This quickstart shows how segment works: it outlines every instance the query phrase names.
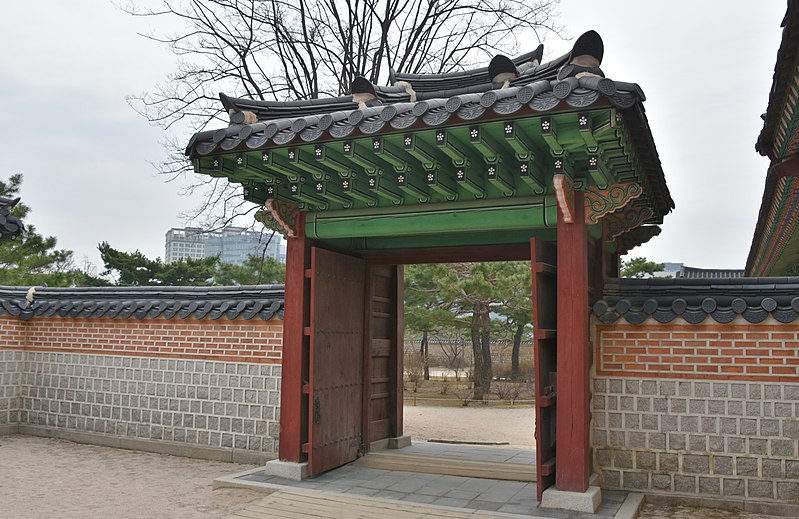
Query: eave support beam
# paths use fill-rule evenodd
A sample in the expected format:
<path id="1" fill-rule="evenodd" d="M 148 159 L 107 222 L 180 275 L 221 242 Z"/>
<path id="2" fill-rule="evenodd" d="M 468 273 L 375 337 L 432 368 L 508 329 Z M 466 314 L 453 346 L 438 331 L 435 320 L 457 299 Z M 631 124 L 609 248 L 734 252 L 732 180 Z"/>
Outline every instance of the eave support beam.
<path id="1" fill-rule="evenodd" d="M 485 198 L 486 192 L 483 186 L 482 179 L 474 167 L 467 161 L 466 165 L 455 168 L 455 179 L 458 185 L 476 197 L 474 198 L 481 199 Z"/>
<path id="2" fill-rule="evenodd" d="M 356 182 L 356 176 L 343 178 L 339 182 L 342 192 L 347 196 L 365 203 L 369 207 L 373 207 L 377 205 L 377 198 L 361 186 L 359 182 Z"/>

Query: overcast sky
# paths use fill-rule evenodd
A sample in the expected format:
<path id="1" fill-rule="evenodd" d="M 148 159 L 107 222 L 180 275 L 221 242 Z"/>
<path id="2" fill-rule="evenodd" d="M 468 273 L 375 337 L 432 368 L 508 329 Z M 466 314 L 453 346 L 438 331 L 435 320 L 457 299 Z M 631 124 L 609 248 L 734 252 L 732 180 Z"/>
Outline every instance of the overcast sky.
<path id="1" fill-rule="evenodd" d="M 100 267 L 97 243 L 108 240 L 114 248 L 164 257 L 164 232 L 185 222 L 178 216 L 201 202 L 179 194 L 189 180 L 166 183 L 151 164 L 162 159 L 161 133 L 129 107 L 124 97 L 154 88 L 175 67 L 175 58 L 167 49 L 136 34 L 150 31 L 152 21 L 130 18 L 106 0 L 38 0 L 34 2 L 2 2 L 0 18 L 0 179 L 19 172 L 24 175 L 22 198 L 33 210 L 26 223 L 35 225 L 40 233 L 58 237 L 59 247 L 73 250 L 79 263 L 84 257 Z M 562 0 L 559 21 L 573 37 L 595 28 L 604 39 L 605 55 L 602 68 L 608 78 L 639 83 L 648 97 L 644 104 L 676 210 L 665 218 L 662 234 L 630 254 L 660 261 L 675 261 L 698 267 L 744 268 L 763 190 L 767 161 L 753 150 L 762 122 L 759 115 L 765 111 L 781 32 L 779 25 L 786 8 L 785 1 L 748 2 L 677 0 L 667 2 Z M 572 43 L 551 35 L 546 41 L 548 59 L 569 51 Z"/>

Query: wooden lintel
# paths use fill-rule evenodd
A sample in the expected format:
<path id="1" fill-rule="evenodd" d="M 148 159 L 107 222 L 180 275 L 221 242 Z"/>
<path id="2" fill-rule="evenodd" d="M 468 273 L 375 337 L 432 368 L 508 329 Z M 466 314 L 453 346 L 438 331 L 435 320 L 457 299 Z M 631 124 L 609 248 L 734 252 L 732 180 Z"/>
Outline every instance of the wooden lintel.
<path id="1" fill-rule="evenodd" d="M 527 245 L 517 244 L 510 244 L 497 247 L 493 245 L 431 248 L 419 249 L 401 249 L 365 252 L 364 257 L 372 264 L 406 264 L 429 263 L 477 262 L 490 261 L 521 261 L 530 259 L 530 250 Z"/>

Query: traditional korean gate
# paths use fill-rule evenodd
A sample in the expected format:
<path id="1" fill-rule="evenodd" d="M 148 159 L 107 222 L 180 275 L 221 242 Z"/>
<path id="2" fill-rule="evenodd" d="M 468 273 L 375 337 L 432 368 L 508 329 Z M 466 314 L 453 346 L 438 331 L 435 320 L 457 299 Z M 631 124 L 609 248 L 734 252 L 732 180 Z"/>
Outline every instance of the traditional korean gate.
<path id="1" fill-rule="evenodd" d="M 355 460 L 362 445 L 362 418 L 365 266 L 361 259 L 314 247 L 311 251 L 311 283 L 309 380 L 308 389 L 310 398 L 309 413 L 309 474 L 313 476 Z"/>

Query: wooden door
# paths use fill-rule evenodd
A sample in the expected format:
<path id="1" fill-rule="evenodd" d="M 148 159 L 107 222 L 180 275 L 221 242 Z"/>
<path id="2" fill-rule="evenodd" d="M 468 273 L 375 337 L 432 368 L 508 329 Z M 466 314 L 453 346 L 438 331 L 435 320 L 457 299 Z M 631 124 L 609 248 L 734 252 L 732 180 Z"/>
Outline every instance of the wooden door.
<path id="1" fill-rule="evenodd" d="M 361 259 L 313 247 L 311 253 L 311 285 L 309 383 L 309 475 L 314 476 L 355 460 L 362 445 L 362 414 L 365 265 Z"/>
<path id="2" fill-rule="evenodd" d="M 363 417 L 366 440 L 369 443 L 388 438 L 402 436 L 403 432 L 403 283 L 403 269 L 401 265 L 370 265 L 367 269 L 366 331 L 364 380 L 364 413 Z"/>
<path id="3" fill-rule="evenodd" d="M 540 503 L 543 490 L 555 484 L 556 456 L 555 442 L 557 379 L 557 344 L 556 340 L 557 314 L 557 250 L 553 243 L 535 239 L 531 239 L 531 250 L 534 344 L 536 416 L 536 446 L 537 498 Z"/>

